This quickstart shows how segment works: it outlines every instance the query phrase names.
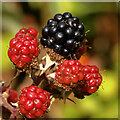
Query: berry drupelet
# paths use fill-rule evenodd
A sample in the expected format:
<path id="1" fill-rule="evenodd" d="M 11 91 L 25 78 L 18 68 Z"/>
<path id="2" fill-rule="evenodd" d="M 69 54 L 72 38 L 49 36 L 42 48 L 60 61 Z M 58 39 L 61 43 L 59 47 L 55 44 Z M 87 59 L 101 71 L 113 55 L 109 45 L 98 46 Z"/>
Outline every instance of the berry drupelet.
<path id="1" fill-rule="evenodd" d="M 33 118 L 42 116 L 45 111 L 46 111 L 50 104 L 50 94 L 46 91 L 42 89 L 37 86 L 31 86 L 23 88 L 22 92 L 19 97 L 19 104 L 21 113 L 25 115 L 28 118 Z"/>
<path id="2" fill-rule="evenodd" d="M 99 72 L 99 68 L 94 65 L 84 65 L 81 70 L 82 71 L 84 75 L 84 79 L 86 83 L 85 82 L 86 85 L 80 87 L 84 87 L 82 88 L 89 93 L 94 93 L 96 90 L 97 92 L 97 90 L 101 84 L 102 82 L 102 77 L 100 73 Z"/>
<path id="3" fill-rule="evenodd" d="M 10 59 L 17 67 L 18 68 L 22 69 L 23 68 L 27 68 L 29 65 L 33 60 L 37 55 L 38 57 L 39 52 L 38 43 L 38 41 L 36 37 L 37 36 L 37 32 L 34 28 L 30 28 L 26 29 L 27 28 L 24 28 L 20 29 L 18 33 L 15 36 L 15 38 L 11 39 L 10 43 L 10 47 L 8 51 L 8 55 Z"/>
<path id="4" fill-rule="evenodd" d="M 83 36 L 85 36 L 84 33 L 85 29 L 83 24 L 81 23 L 80 22 L 78 17 L 73 17 L 71 13 L 67 12 L 66 12 L 62 14 L 56 14 L 53 19 L 50 19 L 47 21 L 47 25 L 42 29 L 42 36 L 40 41 L 43 46 L 54 50 L 54 52 L 60 54 L 60 55 L 65 57 L 66 59 L 70 55 L 76 54 L 76 51 L 79 47 L 80 49 L 80 44 L 81 44 L 84 38 Z M 49 39 L 51 39 L 53 40 L 52 44 L 50 44 Z M 61 46 L 60 49 L 57 49 L 59 48 L 54 46 Z"/>
<path id="5" fill-rule="evenodd" d="M 67 60 L 63 61 L 64 62 L 60 64 L 56 72 L 55 77 L 55 82 L 59 84 L 57 85 L 59 85 L 67 90 L 68 88 L 70 91 L 69 87 L 73 88 L 78 85 L 79 81 L 83 80 L 84 76 L 83 72 L 81 72 L 81 69 L 83 65 L 79 62 L 72 59 L 71 60 Z"/>

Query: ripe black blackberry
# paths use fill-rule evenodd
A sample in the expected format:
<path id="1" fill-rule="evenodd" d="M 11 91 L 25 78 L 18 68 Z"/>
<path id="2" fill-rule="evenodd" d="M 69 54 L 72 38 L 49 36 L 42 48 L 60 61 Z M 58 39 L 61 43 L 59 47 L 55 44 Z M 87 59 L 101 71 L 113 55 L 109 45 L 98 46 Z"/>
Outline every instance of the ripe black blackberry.
<path id="1" fill-rule="evenodd" d="M 71 13 L 67 12 L 66 12 L 62 14 L 56 14 L 53 19 L 49 19 L 47 22 L 47 24 L 42 30 L 42 34 L 41 41 L 40 41 L 43 46 L 51 49 L 56 53 L 68 59 L 71 57 L 69 56 L 74 56 L 76 52 L 77 49 L 81 47 L 81 44 L 84 38 L 83 36 L 85 36 L 84 31 L 84 26 L 81 22 L 80 24 L 79 18 L 75 17 L 73 17 Z"/>

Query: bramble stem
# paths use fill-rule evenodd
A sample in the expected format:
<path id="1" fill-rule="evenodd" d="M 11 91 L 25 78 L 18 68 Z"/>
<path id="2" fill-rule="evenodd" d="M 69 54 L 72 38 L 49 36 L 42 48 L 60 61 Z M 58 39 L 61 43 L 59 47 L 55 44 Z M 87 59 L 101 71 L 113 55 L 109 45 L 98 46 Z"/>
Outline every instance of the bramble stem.
<path id="1" fill-rule="evenodd" d="M 3 104 L 5 108 L 9 109 L 9 110 L 11 113 L 10 119 L 11 119 L 15 118 L 18 113 L 18 112 L 17 108 L 12 107 L 0 94 L 0 99 L 2 100 L 2 104 Z"/>

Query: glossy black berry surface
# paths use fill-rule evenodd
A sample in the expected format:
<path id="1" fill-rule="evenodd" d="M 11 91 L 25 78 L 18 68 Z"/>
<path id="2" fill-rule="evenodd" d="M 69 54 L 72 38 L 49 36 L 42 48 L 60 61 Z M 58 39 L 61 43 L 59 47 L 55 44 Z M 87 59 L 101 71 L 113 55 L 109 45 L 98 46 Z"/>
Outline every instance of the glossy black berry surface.
<path id="1" fill-rule="evenodd" d="M 84 25 L 82 24 L 78 24 L 78 28 L 82 34 L 84 31 Z"/>
<path id="2" fill-rule="evenodd" d="M 64 31 L 66 29 L 67 25 L 65 22 L 61 21 L 58 23 L 58 28 L 60 31 Z"/>
<path id="3" fill-rule="evenodd" d="M 50 27 L 50 31 L 49 29 L 50 36 L 55 36 L 55 35 L 57 32 L 57 27 Z"/>
<path id="4" fill-rule="evenodd" d="M 74 46 L 74 39 L 70 39 L 66 41 L 65 46 L 67 49 L 72 49 Z"/>
<path id="5" fill-rule="evenodd" d="M 79 24 L 79 18 L 77 17 L 73 17 L 73 22 L 77 24 Z"/>
<path id="6" fill-rule="evenodd" d="M 47 25 L 50 26 L 51 24 L 52 22 L 53 24 L 54 19 L 50 19 L 47 21 Z"/>
<path id="7" fill-rule="evenodd" d="M 72 17 L 72 14 L 68 12 L 65 12 L 63 15 L 64 18 L 67 19 Z"/>
<path id="8" fill-rule="evenodd" d="M 70 27 L 68 27 L 67 29 L 66 27 L 65 34 L 66 39 L 72 38 L 74 35 L 74 29 Z"/>
<path id="9" fill-rule="evenodd" d="M 43 46 L 46 46 L 47 44 L 47 39 L 42 37 L 41 36 L 41 40 L 40 41 Z"/>
<path id="10" fill-rule="evenodd" d="M 42 36 L 40 41 L 43 46 L 54 50 L 54 51 L 62 56 L 67 57 L 65 58 L 69 57 L 75 53 L 78 48 L 80 48 L 81 44 L 85 37 L 85 32 L 84 34 L 85 29 L 84 24 L 80 22 L 79 18 L 74 16 L 69 12 L 66 12 L 62 14 L 59 13 L 54 15 L 54 17 L 49 19 L 47 22 L 47 25 L 43 27 L 42 32 Z"/>
<path id="11" fill-rule="evenodd" d="M 58 22 L 62 20 L 63 18 L 62 14 L 57 14 L 54 16 L 54 20 Z"/>
<path id="12" fill-rule="evenodd" d="M 49 48 L 53 48 L 52 47 L 54 44 L 54 40 L 51 38 L 50 37 L 47 41 L 47 45 Z"/>
<path id="13" fill-rule="evenodd" d="M 69 50 L 64 48 L 62 52 L 62 55 L 67 56 L 69 55 Z"/>
<path id="14" fill-rule="evenodd" d="M 49 27 L 57 27 L 57 23 L 55 21 L 51 21 L 53 22 L 49 23 Z"/>
<path id="15" fill-rule="evenodd" d="M 46 26 L 42 29 L 42 34 L 44 38 L 47 38 L 49 35 L 49 28 L 50 27 Z"/>
<path id="16" fill-rule="evenodd" d="M 61 32 L 57 32 L 55 35 L 55 40 L 56 44 L 64 44 L 65 38 L 64 39 L 64 34 Z"/>
<path id="17" fill-rule="evenodd" d="M 60 54 L 62 53 L 62 45 L 56 44 L 54 44 L 54 51 Z"/>
<path id="18" fill-rule="evenodd" d="M 81 32 L 78 30 L 77 29 L 74 33 L 74 39 L 76 39 L 76 41 L 79 41 L 81 37 Z"/>

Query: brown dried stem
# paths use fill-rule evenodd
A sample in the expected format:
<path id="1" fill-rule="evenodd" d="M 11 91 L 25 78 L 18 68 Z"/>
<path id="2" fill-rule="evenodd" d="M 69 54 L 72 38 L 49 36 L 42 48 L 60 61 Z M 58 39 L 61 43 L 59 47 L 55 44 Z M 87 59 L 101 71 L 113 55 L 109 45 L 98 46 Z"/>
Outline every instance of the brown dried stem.
<path id="1" fill-rule="evenodd" d="M 8 100 L 4 100 L 6 99 L 1 96 L 3 95 L 0 95 L 0 98 L 2 101 L 3 106 L 8 109 L 11 113 L 10 119 L 14 119 L 18 113 L 18 112 L 17 108 L 12 107 L 7 101 Z"/>

